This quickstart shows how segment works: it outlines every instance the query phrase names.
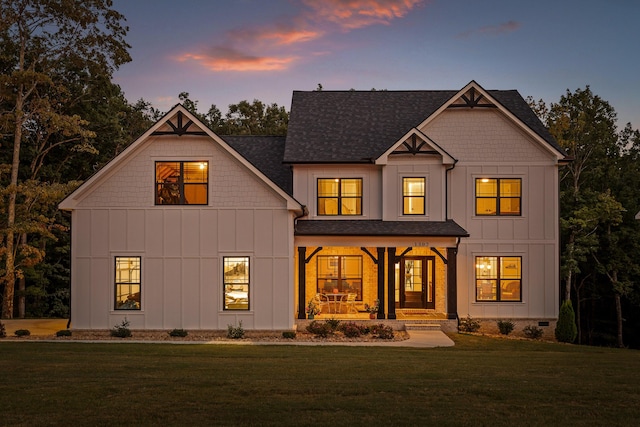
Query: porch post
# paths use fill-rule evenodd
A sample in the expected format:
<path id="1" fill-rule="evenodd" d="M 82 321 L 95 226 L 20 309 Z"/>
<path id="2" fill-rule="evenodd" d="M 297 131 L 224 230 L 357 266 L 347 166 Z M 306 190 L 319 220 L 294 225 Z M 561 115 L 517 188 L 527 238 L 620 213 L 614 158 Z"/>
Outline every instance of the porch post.
<path id="1" fill-rule="evenodd" d="M 306 247 L 298 247 L 298 292 L 299 296 L 298 301 L 298 319 L 306 319 L 306 261 L 305 263 L 306 255 Z"/>
<path id="2" fill-rule="evenodd" d="M 447 315 L 448 319 L 457 319 L 458 314 L 457 311 L 457 248 L 447 248 Z"/>
<path id="3" fill-rule="evenodd" d="M 385 302 L 384 288 L 385 266 L 384 261 L 385 247 L 377 247 L 378 270 L 377 281 L 378 292 L 379 306 L 380 308 L 377 314 L 377 319 L 385 319 L 384 300 Z"/>
<path id="4" fill-rule="evenodd" d="M 395 306 L 395 266 L 396 258 L 395 256 L 396 248 L 394 247 L 387 248 L 388 254 L 388 260 L 387 280 L 388 310 L 388 314 L 387 319 L 396 319 Z"/>

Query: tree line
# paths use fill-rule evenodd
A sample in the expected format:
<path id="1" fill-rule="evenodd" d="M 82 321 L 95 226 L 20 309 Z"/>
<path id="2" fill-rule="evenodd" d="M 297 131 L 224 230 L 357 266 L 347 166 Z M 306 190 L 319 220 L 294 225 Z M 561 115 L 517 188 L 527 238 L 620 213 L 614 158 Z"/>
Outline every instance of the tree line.
<path id="1" fill-rule="evenodd" d="M 60 200 L 135 140 L 164 114 L 143 98 L 130 104 L 119 86 L 111 82 L 115 70 L 131 60 L 124 16 L 112 8 L 111 0 L 88 0 L 82 1 L 0 0 L 0 245 L 1 318 L 69 315 L 69 217 L 56 209 Z M 629 124 L 619 131 L 614 108 L 587 87 L 563 94 L 555 104 L 529 98 L 530 105 L 573 161 L 560 168 L 561 299 L 573 301 L 579 343 L 640 347 L 640 221 L 635 218 L 640 209 L 640 133 Z M 230 104 L 225 115 L 214 105 L 201 114 L 197 101 L 184 91 L 178 95 L 179 101 L 213 131 L 221 135 L 286 135 L 289 115 L 284 107 L 255 100 Z"/>

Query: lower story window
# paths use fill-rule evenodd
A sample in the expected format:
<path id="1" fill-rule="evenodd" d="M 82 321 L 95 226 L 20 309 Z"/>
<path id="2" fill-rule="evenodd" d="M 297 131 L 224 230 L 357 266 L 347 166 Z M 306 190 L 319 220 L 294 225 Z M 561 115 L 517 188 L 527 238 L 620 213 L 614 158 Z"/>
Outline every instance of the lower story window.
<path id="1" fill-rule="evenodd" d="M 250 306 L 249 295 L 250 280 L 249 269 L 250 261 L 249 257 L 243 256 L 239 257 L 223 257 L 223 266 L 224 310 L 249 310 Z"/>
<path id="2" fill-rule="evenodd" d="M 336 256 L 317 256 L 317 288 L 319 293 L 327 293 L 356 294 L 356 300 L 362 301 L 362 256 L 355 255 L 355 256 L 338 255 Z"/>
<path id="3" fill-rule="evenodd" d="M 141 310 L 141 257 L 123 257 L 117 256 L 115 259 L 115 304 L 114 308 L 117 310 Z"/>
<path id="4" fill-rule="evenodd" d="M 476 282 L 476 301 L 521 301 L 522 277 L 522 261 L 521 257 L 507 256 L 478 256 L 475 258 Z"/>

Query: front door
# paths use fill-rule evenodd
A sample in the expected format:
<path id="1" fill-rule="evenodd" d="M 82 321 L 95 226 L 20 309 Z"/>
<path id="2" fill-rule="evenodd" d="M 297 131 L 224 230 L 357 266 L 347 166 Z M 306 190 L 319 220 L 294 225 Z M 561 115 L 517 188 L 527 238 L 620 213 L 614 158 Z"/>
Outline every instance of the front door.
<path id="1" fill-rule="evenodd" d="M 396 281 L 397 303 L 399 308 L 435 309 L 435 257 L 429 256 L 407 256 L 401 258 L 399 263 L 396 268 Z"/>

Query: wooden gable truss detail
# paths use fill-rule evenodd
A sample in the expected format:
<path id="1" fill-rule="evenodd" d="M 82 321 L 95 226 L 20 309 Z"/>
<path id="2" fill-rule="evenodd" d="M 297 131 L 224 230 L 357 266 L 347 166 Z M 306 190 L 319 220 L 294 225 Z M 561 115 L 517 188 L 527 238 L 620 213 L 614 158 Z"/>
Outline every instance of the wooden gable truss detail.
<path id="1" fill-rule="evenodd" d="M 176 136 L 191 135 L 205 136 L 208 134 L 203 131 L 189 131 L 189 127 L 194 124 L 192 120 L 188 119 L 187 123 L 183 123 L 184 115 L 181 111 L 178 111 L 176 116 L 177 123 L 175 124 L 168 120 L 164 123 L 172 129 L 168 131 L 155 131 L 151 134 L 155 136 L 162 135 L 178 135 Z"/>
<path id="2" fill-rule="evenodd" d="M 437 155 L 441 154 L 436 151 L 424 140 L 420 138 L 415 134 L 412 134 L 410 140 L 409 138 L 400 144 L 397 149 L 390 153 L 390 155 L 404 155 L 409 154 L 414 155 Z"/>
<path id="3" fill-rule="evenodd" d="M 490 108 L 496 108 L 498 107 L 485 98 L 483 94 L 478 91 L 473 86 L 466 93 L 461 95 L 459 99 L 455 102 L 448 106 L 448 108 Z"/>

